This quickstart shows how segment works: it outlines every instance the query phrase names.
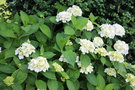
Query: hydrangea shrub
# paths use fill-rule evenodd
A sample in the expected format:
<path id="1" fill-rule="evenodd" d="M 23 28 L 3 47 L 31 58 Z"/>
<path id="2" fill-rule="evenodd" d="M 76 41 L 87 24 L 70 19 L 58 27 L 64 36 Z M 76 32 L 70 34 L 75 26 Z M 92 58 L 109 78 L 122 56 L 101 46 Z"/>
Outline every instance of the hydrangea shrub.
<path id="1" fill-rule="evenodd" d="M 121 39 L 125 34 L 125 30 L 122 25 L 118 24 L 104 24 L 100 25 L 95 22 L 96 17 L 83 17 L 83 13 L 80 7 L 74 5 L 66 10 L 58 13 L 56 16 L 40 17 L 37 15 L 28 15 L 24 12 L 17 13 L 11 21 L 11 23 L 1 22 L 0 25 L 0 45 L 1 49 L 0 56 L 0 71 L 1 75 L 0 80 L 0 88 L 4 90 L 5 89 L 12 90 L 80 90 L 78 89 L 87 90 L 122 90 L 120 89 L 130 90 L 135 89 L 135 83 L 134 85 L 135 77 L 134 75 L 135 71 L 135 66 L 129 63 L 125 58 L 128 53 L 129 47 L 127 43 Z"/>

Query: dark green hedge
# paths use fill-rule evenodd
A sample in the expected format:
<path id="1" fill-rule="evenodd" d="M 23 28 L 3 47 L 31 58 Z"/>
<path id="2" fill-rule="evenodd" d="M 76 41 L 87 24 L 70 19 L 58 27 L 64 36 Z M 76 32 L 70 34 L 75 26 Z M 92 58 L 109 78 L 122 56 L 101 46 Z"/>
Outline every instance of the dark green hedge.
<path id="1" fill-rule="evenodd" d="M 79 5 L 85 14 L 82 15 L 84 16 L 89 16 L 91 12 L 96 16 L 100 17 L 99 18 L 97 22 L 100 24 L 101 23 L 118 23 L 124 26 L 125 26 L 126 31 L 127 35 L 124 38 L 124 39 L 128 44 L 129 42 L 130 48 L 130 53 L 128 59 L 132 61 L 135 54 L 135 1 L 133 0 L 9 0 L 10 5 L 10 9 L 11 7 L 14 14 L 17 11 L 23 10 L 29 14 L 33 14 L 41 12 L 44 13 L 45 16 L 52 15 L 56 15 L 56 14 L 58 10 L 56 9 L 60 9 L 64 7 L 68 7 L 74 4 L 77 5 Z M 134 63 L 133 60 L 132 63 Z"/>

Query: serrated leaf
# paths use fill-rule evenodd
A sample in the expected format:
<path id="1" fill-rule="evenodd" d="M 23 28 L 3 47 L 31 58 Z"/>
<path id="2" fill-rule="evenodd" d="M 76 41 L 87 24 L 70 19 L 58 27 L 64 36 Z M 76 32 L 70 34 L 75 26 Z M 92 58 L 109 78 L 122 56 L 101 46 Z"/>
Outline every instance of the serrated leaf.
<path id="1" fill-rule="evenodd" d="M 22 90 L 22 86 L 20 84 L 16 84 L 16 83 L 12 85 L 12 89 L 15 90 Z"/>
<path id="2" fill-rule="evenodd" d="M 64 51 L 63 54 L 65 56 L 63 57 L 67 59 L 67 62 L 73 66 L 74 66 L 76 59 L 76 53 L 70 50 L 66 51 Z"/>
<path id="3" fill-rule="evenodd" d="M 41 25 L 40 26 L 40 30 L 49 38 L 53 37 L 52 36 L 51 30 L 50 29 L 47 25 L 43 24 Z"/>
<path id="4" fill-rule="evenodd" d="M 90 63 L 90 59 L 88 55 L 85 55 L 81 54 L 80 58 L 81 64 L 83 67 L 87 67 Z"/>
<path id="5" fill-rule="evenodd" d="M 90 83 L 95 86 L 97 86 L 97 81 L 96 76 L 92 73 L 87 75 L 86 76 L 86 77 L 89 83 Z"/>
<path id="6" fill-rule="evenodd" d="M 68 89 L 69 90 L 75 90 L 75 88 L 74 84 L 71 80 L 67 80 L 66 82 Z"/>
<path id="7" fill-rule="evenodd" d="M 56 54 L 52 52 L 44 52 L 44 55 L 43 56 L 47 58 L 48 59 L 49 59 L 55 56 Z"/>
<path id="8" fill-rule="evenodd" d="M 58 90 L 58 81 L 54 80 L 48 80 L 47 85 L 49 89 L 50 90 Z"/>
<path id="9" fill-rule="evenodd" d="M 97 79 L 98 88 L 101 88 L 99 89 L 104 90 L 105 85 L 105 81 L 102 75 L 98 74 Z"/>
<path id="10" fill-rule="evenodd" d="M 71 27 L 66 25 L 64 28 L 64 33 L 68 35 L 74 35 L 75 33 L 74 29 Z"/>
<path id="11" fill-rule="evenodd" d="M 24 25 L 27 25 L 29 22 L 29 17 L 25 12 L 21 11 L 20 14 L 21 19 Z"/>
<path id="12" fill-rule="evenodd" d="M 43 75 L 49 79 L 57 80 L 56 79 L 56 77 L 54 72 L 42 72 Z"/>
<path id="13" fill-rule="evenodd" d="M 114 84 L 108 84 L 107 86 L 106 84 L 105 90 L 113 90 L 114 88 Z"/>
<path id="14" fill-rule="evenodd" d="M 8 65 L 0 65 L 0 72 L 7 73 L 13 73 L 16 69 L 14 66 Z"/>
<path id="15" fill-rule="evenodd" d="M 27 77 L 27 73 L 26 73 L 23 71 L 18 69 L 18 70 L 15 71 L 12 75 L 14 78 L 14 82 L 20 84 L 21 84 L 25 81 Z"/>
<path id="16" fill-rule="evenodd" d="M 35 81 L 36 87 L 40 90 L 47 90 L 47 88 L 46 83 L 42 80 L 37 80 Z"/>

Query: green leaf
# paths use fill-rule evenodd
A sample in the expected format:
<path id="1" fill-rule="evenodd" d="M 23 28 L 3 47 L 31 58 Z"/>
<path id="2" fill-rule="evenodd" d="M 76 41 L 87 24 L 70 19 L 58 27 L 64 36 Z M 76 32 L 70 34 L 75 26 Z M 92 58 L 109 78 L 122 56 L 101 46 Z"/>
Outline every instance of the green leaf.
<path id="1" fill-rule="evenodd" d="M 97 82 L 98 86 L 101 90 L 104 90 L 105 85 L 105 81 L 102 75 L 98 74 L 97 78 Z"/>
<path id="2" fill-rule="evenodd" d="M 81 18 L 77 18 L 76 24 L 73 26 L 77 27 L 75 28 L 81 30 L 87 25 L 88 19 L 89 18 L 79 17 Z"/>
<path id="3" fill-rule="evenodd" d="M 87 75 L 86 76 L 86 77 L 89 83 L 90 83 L 95 86 L 97 86 L 97 81 L 96 76 L 92 73 Z"/>
<path id="4" fill-rule="evenodd" d="M 60 73 L 62 76 L 63 77 L 66 79 L 69 79 L 69 75 L 65 72 L 60 72 Z"/>
<path id="5" fill-rule="evenodd" d="M 16 83 L 12 85 L 12 89 L 15 90 L 22 90 L 22 86 L 20 84 L 16 84 Z"/>
<path id="6" fill-rule="evenodd" d="M 42 80 L 37 80 L 35 81 L 36 87 L 40 90 L 47 90 L 47 88 L 46 83 Z"/>
<path id="7" fill-rule="evenodd" d="M 75 80 L 77 80 L 79 78 L 80 74 L 80 70 L 75 70 L 69 69 L 67 73 L 68 73 L 69 77 Z"/>
<path id="8" fill-rule="evenodd" d="M 36 38 L 40 43 L 45 44 L 47 40 L 47 37 L 41 32 L 39 31 L 35 33 Z"/>
<path id="9" fill-rule="evenodd" d="M 47 85 L 49 89 L 50 90 L 58 90 L 58 82 L 55 80 L 48 80 Z"/>
<path id="10" fill-rule="evenodd" d="M 94 22 L 98 17 L 93 15 L 93 12 L 92 14 L 91 12 L 89 17 L 92 22 Z"/>
<path id="11" fill-rule="evenodd" d="M 61 3 L 55 3 L 55 7 L 59 13 L 60 12 L 63 11 L 67 9 L 67 7 L 64 7 L 66 6 L 59 4 Z"/>
<path id="12" fill-rule="evenodd" d="M 64 51 L 63 54 L 65 56 L 63 57 L 67 59 L 67 62 L 73 66 L 74 66 L 76 59 L 76 53 L 70 50 L 66 51 Z"/>
<path id="13" fill-rule="evenodd" d="M 53 37 L 52 36 L 51 30 L 50 29 L 47 25 L 43 24 L 41 25 L 40 26 L 40 30 L 49 38 Z"/>
<path id="14" fill-rule="evenodd" d="M 100 59 L 103 65 L 106 63 L 106 58 L 105 57 L 101 57 Z"/>
<path id="15" fill-rule="evenodd" d="M 114 84 L 108 84 L 107 86 L 106 84 L 105 90 L 113 90 L 114 88 Z"/>
<path id="16" fill-rule="evenodd" d="M 26 27 L 21 28 L 24 30 L 25 30 L 25 31 L 21 37 L 27 36 L 32 34 L 36 32 L 39 28 L 39 24 L 34 24 L 30 26 L 26 28 Z"/>
<path id="17" fill-rule="evenodd" d="M 74 35 L 75 33 L 74 29 L 71 27 L 66 25 L 64 28 L 64 30 L 65 34 L 70 35 Z"/>
<path id="18" fill-rule="evenodd" d="M 66 82 L 68 89 L 69 90 L 75 90 L 75 88 L 74 84 L 71 80 L 67 80 Z"/>
<path id="19" fill-rule="evenodd" d="M 14 47 L 10 47 L 12 48 L 7 49 L 5 53 L 5 59 L 12 57 L 16 56 L 15 55 L 15 48 Z"/>
<path id="20" fill-rule="evenodd" d="M 59 23 L 57 22 L 56 21 L 56 16 L 51 16 L 49 19 L 52 23 L 57 24 Z"/>
<path id="21" fill-rule="evenodd" d="M 48 59 L 49 59 L 55 56 L 56 54 L 52 52 L 44 52 L 44 55 L 43 56 L 47 58 Z"/>
<path id="22" fill-rule="evenodd" d="M 21 84 L 25 81 L 27 77 L 27 73 L 23 72 L 24 71 L 17 69 L 19 70 L 17 70 L 11 75 L 15 78 L 14 82 L 20 84 Z"/>
<path id="23" fill-rule="evenodd" d="M 81 54 L 80 59 L 81 63 L 83 67 L 87 67 L 90 63 L 90 59 L 88 55 L 85 55 Z"/>
<path id="24" fill-rule="evenodd" d="M 71 21 L 72 19 L 72 24 L 75 26 L 77 22 L 77 20 L 75 16 L 73 15 L 72 14 Z"/>
<path id="25" fill-rule="evenodd" d="M 12 28 L 8 28 L 6 24 L 2 23 L 0 23 L 0 35 L 4 37 L 16 38 L 16 34 L 15 36 L 13 29 L 12 31 Z"/>
<path id="26" fill-rule="evenodd" d="M 10 65 L 0 65 L 0 72 L 7 73 L 13 73 L 16 69 L 14 66 Z"/>
<path id="27" fill-rule="evenodd" d="M 66 36 L 62 33 L 58 33 L 56 36 L 56 42 L 60 49 L 63 50 L 64 45 L 65 45 L 70 38 L 70 36 Z"/>
<path id="28" fill-rule="evenodd" d="M 92 84 L 88 83 L 87 82 L 87 86 L 88 90 L 96 90 L 96 89 Z"/>
<path id="29" fill-rule="evenodd" d="M 42 72 L 43 75 L 49 79 L 56 80 L 56 77 L 54 72 L 53 72 L 47 71 L 49 72 Z"/>
<path id="30" fill-rule="evenodd" d="M 40 55 L 43 55 L 44 53 L 44 46 L 42 44 L 40 47 Z"/>
<path id="31" fill-rule="evenodd" d="M 24 25 L 27 25 L 29 22 L 29 17 L 25 12 L 21 11 L 20 14 L 21 19 Z"/>

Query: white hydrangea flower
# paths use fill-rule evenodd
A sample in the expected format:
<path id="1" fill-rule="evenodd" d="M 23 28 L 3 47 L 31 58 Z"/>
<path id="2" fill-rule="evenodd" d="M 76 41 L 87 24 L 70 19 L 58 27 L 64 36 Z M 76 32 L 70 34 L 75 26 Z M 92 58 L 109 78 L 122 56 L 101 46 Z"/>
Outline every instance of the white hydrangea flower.
<path id="1" fill-rule="evenodd" d="M 39 57 L 31 59 L 29 63 L 28 64 L 28 69 L 30 69 L 32 71 L 38 72 L 37 73 L 42 71 L 45 72 L 49 69 L 50 66 L 46 58 L 45 58 L 41 56 L 39 56 Z"/>
<path id="2" fill-rule="evenodd" d="M 79 42 L 81 46 L 80 47 L 81 52 L 84 54 L 91 52 L 94 52 L 95 47 L 93 43 L 94 42 L 89 41 L 91 40 L 84 39 L 80 39 L 80 42 Z"/>
<path id="3" fill-rule="evenodd" d="M 115 29 L 115 33 L 117 36 L 121 36 L 121 37 L 125 35 L 125 30 L 121 25 L 116 23 L 117 24 L 113 24 L 113 26 Z"/>
<path id="4" fill-rule="evenodd" d="M 71 40 L 68 40 L 66 44 L 68 46 L 72 46 L 73 44 Z"/>
<path id="5" fill-rule="evenodd" d="M 82 28 L 85 29 L 88 31 L 92 31 L 94 27 L 91 21 L 89 19 L 88 22 L 86 26 L 87 27 Z"/>
<path id="6" fill-rule="evenodd" d="M 128 44 L 127 44 L 123 41 L 119 40 L 115 42 L 117 43 L 114 44 L 114 49 L 119 52 L 125 55 L 128 54 L 129 47 Z"/>
<path id="7" fill-rule="evenodd" d="M 56 17 L 56 20 L 57 22 L 62 21 L 64 23 L 69 22 L 71 19 L 72 14 L 66 11 L 61 11 L 63 12 L 58 13 Z"/>
<path id="8" fill-rule="evenodd" d="M 96 48 L 94 52 L 96 55 L 97 53 L 100 54 L 102 56 L 107 56 L 108 54 L 107 50 L 104 48 Z"/>
<path id="9" fill-rule="evenodd" d="M 114 68 L 107 68 L 103 71 L 106 73 L 107 73 L 107 75 L 116 77 L 116 72 Z"/>
<path id="10" fill-rule="evenodd" d="M 94 68 L 91 63 L 86 67 L 84 67 L 82 66 L 80 60 L 77 64 L 80 68 L 80 72 L 82 73 L 89 74 L 87 73 L 92 73 L 93 72 L 93 68 Z"/>
<path id="11" fill-rule="evenodd" d="M 123 56 L 120 52 L 116 51 L 110 51 L 108 54 L 111 62 L 112 61 L 118 61 L 120 63 L 124 62 L 124 57 Z"/>
<path id="12" fill-rule="evenodd" d="M 72 5 L 74 6 L 68 8 L 67 11 L 67 12 L 71 13 L 75 16 L 82 16 L 82 11 L 80 7 L 76 5 Z"/>
<path id="13" fill-rule="evenodd" d="M 65 55 L 61 55 L 59 59 L 59 61 L 68 63 L 68 60 L 63 56 Z M 80 61 L 79 60 L 79 56 L 76 57 L 76 62 Z"/>
<path id="14" fill-rule="evenodd" d="M 26 42 L 22 43 L 22 45 L 18 48 L 15 50 L 15 55 L 18 55 L 19 59 L 24 59 L 24 57 L 29 57 L 29 55 L 32 55 L 30 54 L 35 53 L 35 47 L 31 44 L 29 42 Z"/>
<path id="15" fill-rule="evenodd" d="M 65 70 L 62 68 L 62 66 L 55 62 L 55 63 L 52 64 L 54 67 L 56 71 L 57 72 L 61 72 Z"/>
<path id="16" fill-rule="evenodd" d="M 95 47 L 102 47 L 104 43 L 102 39 L 103 38 L 98 37 L 94 37 L 93 44 L 94 42 Z"/>
<path id="17" fill-rule="evenodd" d="M 101 37 L 105 37 L 113 39 L 115 36 L 115 29 L 112 25 L 108 24 L 103 24 L 100 26 L 101 30 L 102 31 L 97 32 L 99 33 Z"/>
<path id="18" fill-rule="evenodd" d="M 135 76 L 133 74 L 129 73 L 126 75 L 126 82 L 130 82 L 130 86 L 134 89 L 132 90 L 135 90 Z"/>

